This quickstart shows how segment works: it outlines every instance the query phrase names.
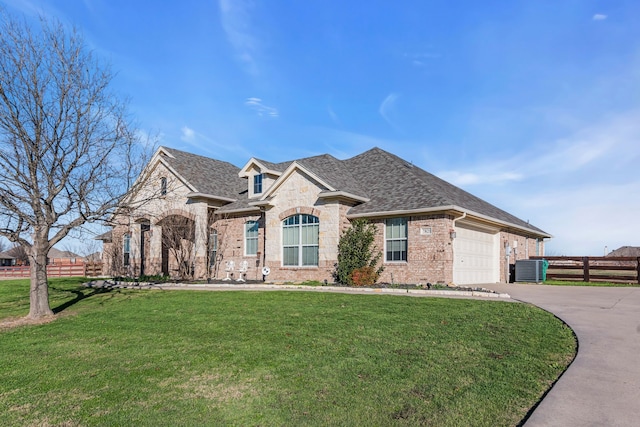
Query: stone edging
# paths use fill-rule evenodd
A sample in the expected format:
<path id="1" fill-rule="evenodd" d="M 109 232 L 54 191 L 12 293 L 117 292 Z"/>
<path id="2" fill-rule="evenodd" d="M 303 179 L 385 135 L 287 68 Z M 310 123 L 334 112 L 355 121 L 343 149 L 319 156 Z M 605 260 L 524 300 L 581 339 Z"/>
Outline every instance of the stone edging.
<path id="1" fill-rule="evenodd" d="M 90 282 L 85 285 L 92 287 L 136 288 L 151 289 L 167 289 L 165 290 L 189 289 L 198 290 L 196 289 L 242 290 L 289 290 L 304 291 L 327 292 L 340 292 L 374 294 L 400 294 L 411 295 L 473 297 L 490 298 L 511 299 L 510 295 L 506 293 L 501 293 L 478 291 L 440 290 L 414 289 L 388 288 L 365 288 L 330 286 L 312 286 L 277 284 L 240 284 L 236 283 L 230 284 L 193 284 L 171 283 L 156 284 L 128 282 L 111 282 L 105 286 L 106 279 L 101 281 Z"/>

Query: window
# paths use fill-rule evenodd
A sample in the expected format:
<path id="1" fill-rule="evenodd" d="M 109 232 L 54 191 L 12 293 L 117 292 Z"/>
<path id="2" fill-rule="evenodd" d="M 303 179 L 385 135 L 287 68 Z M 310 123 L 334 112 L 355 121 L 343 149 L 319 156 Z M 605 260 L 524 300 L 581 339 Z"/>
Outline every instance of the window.
<path id="1" fill-rule="evenodd" d="M 407 222 L 406 218 L 394 218 L 385 220 L 385 237 L 386 261 L 390 262 L 397 261 L 407 261 Z"/>
<path id="2" fill-rule="evenodd" d="M 253 192 L 255 194 L 260 194 L 262 193 L 263 175 L 261 174 L 256 174 L 258 175 L 254 175 Z"/>
<path id="3" fill-rule="evenodd" d="M 312 215 L 300 214 L 289 217 L 283 221 L 283 266 L 318 266 L 319 219 Z"/>
<path id="4" fill-rule="evenodd" d="M 161 177 L 160 182 L 160 192 L 161 196 L 165 196 L 167 193 L 167 178 L 165 177 Z"/>
<path id="5" fill-rule="evenodd" d="M 257 255 L 258 245 L 258 231 L 259 229 L 257 221 L 247 221 L 245 224 L 245 255 Z"/>
<path id="6" fill-rule="evenodd" d="M 124 235 L 123 240 L 123 264 L 125 267 L 130 265 L 130 243 L 131 237 L 128 233 Z"/>
<path id="7" fill-rule="evenodd" d="M 218 246 L 218 234 L 217 230 L 212 230 L 209 237 L 209 265 L 210 267 L 215 265 L 217 256 Z"/>

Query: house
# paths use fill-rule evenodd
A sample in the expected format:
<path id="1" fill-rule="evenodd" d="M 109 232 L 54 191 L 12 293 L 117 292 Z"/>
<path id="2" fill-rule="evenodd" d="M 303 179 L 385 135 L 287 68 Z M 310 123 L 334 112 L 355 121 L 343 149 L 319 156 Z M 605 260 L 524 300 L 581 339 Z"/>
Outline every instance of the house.
<path id="1" fill-rule="evenodd" d="M 5 252 L 0 252 L 0 267 L 12 266 L 16 266 L 17 262 L 16 257 L 12 255 L 10 251 L 3 251 Z"/>
<path id="2" fill-rule="evenodd" d="M 47 262 L 48 265 L 58 265 L 83 264 L 83 258 L 73 252 L 60 250 L 56 248 L 51 248 L 48 253 Z M 24 249 L 18 245 L 7 251 L 0 253 L 0 266 L 20 266 L 29 265 L 28 255 Z"/>
<path id="3" fill-rule="evenodd" d="M 49 250 L 48 254 L 47 263 L 50 265 L 61 265 L 80 264 L 84 263 L 84 258 L 70 251 L 61 250 L 54 247 Z"/>
<path id="4" fill-rule="evenodd" d="M 376 247 L 383 253 L 384 271 L 379 281 L 391 283 L 445 283 L 464 284 L 493 283 L 508 280 L 509 264 L 532 255 L 544 255 L 544 240 L 552 236 L 538 228 L 382 149 L 374 148 L 349 159 L 341 160 L 327 154 L 279 163 L 253 158 L 240 168 L 226 162 L 160 146 L 138 181 L 138 190 L 130 198 L 130 205 L 114 215 L 114 229 L 102 236 L 104 270 L 107 274 L 136 276 L 161 274 L 196 278 L 261 279 L 268 268 L 267 280 L 276 282 L 314 280 L 333 282 L 340 233 L 356 218 L 365 218 L 377 227 Z"/>
<path id="5" fill-rule="evenodd" d="M 628 246 L 624 246 L 612 251 L 605 256 L 609 257 L 640 257 L 640 247 Z"/>

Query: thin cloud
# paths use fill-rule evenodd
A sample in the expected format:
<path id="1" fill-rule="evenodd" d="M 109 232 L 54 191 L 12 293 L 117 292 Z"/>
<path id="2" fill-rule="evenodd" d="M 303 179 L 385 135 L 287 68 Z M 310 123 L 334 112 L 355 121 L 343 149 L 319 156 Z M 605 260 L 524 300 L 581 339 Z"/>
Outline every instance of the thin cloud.
<path id="1" fill-rule="evenodd" d="M 592 20 L 597 21 L 606 20 L 608 16 L 605 14 L 594 14 L 592 18 Z"/>
<path id="2" fill-rule="evenodd" d="M 441 178 L 458 186 L 466 186 L 484 184 L 498 184 L 513 181 L 518 181 L 523 178 L 522 174 L 514 172 L 496 173 L 477 173 L 453 171 L 449 171 L 439 174 Z"/>
<path id="3" fill-rule="evenodd" d="M 567 189 L 546 188 L 542 191 L 521 191 L 511 192 L 499 205 L 509 211 L 519 210 L 527 215 L 533 225 L 540 227 L 554 236 L 546 246 L 546 254 L 568 255 L 601 255 L 605 246 L 612 250 L 622 246 L 640 246 L 640 223 L 636 220 L 640 215 L 640 200 L 628 196 L 640 193 L 640 182 L 609 184 L 602 185 L 595 183 L 585 188 Z M 611 212 L 615 212 L 616 222 L 625 226 L 610 226 Z"/>
<path id="4" fill-rule="evenodd" d="M 550 233 L 554 236 L 547 247 L 551 253 L 569 255 L 599 255 L 605 245 L 612 249 L 625 245 L 639 245 L 640 225 L 635 219 L 640 217 L 640 198 L 632 196 L 640 193 L 640 179 L 630 173 L 640 160 L 640 111 L 633 110 L 607 118 L 584 127 L 576 132 L 554 141 L 533 146 L 520 155 L 502 158 L 498 156 L 488 157 L 484 163 L 436 174 L 444 179 L 469 190 L 474 194 Z M 616 216 L 616 221 L 625 227 L 612 225 L 610 219 L 613 211 Z"/>
<path id="5" fill-rule="evenodd" d="M 236 52 L 236 58 L 241 62 L 248 73 L 254 75 L 258 74 L 258 69 L 255 58 L 259 42 L 252 32 L 252 3 L 242 0 L 219 0 L 219 4 L 221 24 L 228 40 Z"/>
<path id="6" fill-rule="evenodd" d="M 342 125 L 340 120 L 338 116 L 332 108 L 333 107 L 329 106 L 327 107 L 327 111 L 332 120 L 335 124 L 340 126 Z"/>
<path id="7" fill-rule="evenodd" d="M 434 52 L 426 52 L 422 53 L 404 53 L 404 58 L 408 59 L 411 63 L 413 65 L 417 67 L 422 67 L 426 66 L 428 61 L 430 61 L 441 58 L 442 54 Z"/>
<path id="8" fill-rule="evenodd" d="M 314 127 L 304 131 L 307 134 L 312 135 L 312 144 L 320 154 L 327 152 L 338 158 L 348 158 L 361 153 L 374 147 L 378 147 L 390 151 L 397 151 L 399 145 L 398 141 L 379 138 L 367 135 L 340 129 L 321 127 Z"/>
<path id="9" fill-rule="evenodd" d="M 493 158 L 485 164 L 473 167 L 466 171 L 452 170 L 437 173 L 441 177 L 457 185 L 476 185 L 488 183 L 500 183 L 546 177 L 560 179 L 564 176 L 572 177 L 583 176 L 586 180 L 594 178 L 594 171 L 598 172 L 597 176 L 601 179 L 615 174 L 640 158 L 640 111 L 632 111 L 602 121 L 583 128 L 575 133 L 548 143 L 543 151 L 538 145 L 517 156 L 500 159 Z"/>
<path id="10" fill-rule="evenodd" d="M 162 133 L 152 134 L 146 131 L 140 129 L 136 131 L 136 135 L 139 142 L 144 148 L 151 149 L 155 150 L 155 149 L 160 143 L 164 138 L 164 134 Z"/>
<path id="11" fill-rule="evenodd" d="M 185 126 L 181 128 L 181 132 L 182 132 L 180 139 L 185 142 L 193 142 L 195 139 L 196 134 L 194 130 L 186 126 Z"/>
<path id="12" fill-rule="evenodd" d="M 400 94 L 395 93 L 390 93 L 382 102 L 379 107 L 379 113 L 386 122 L 393 127 L 397 128 L 392 118 L 395 110 L 395 106 Z"/>
<path id="13" fill-rule="evenodd" d="M 42 15 L 43 16 L 51 16 L 42 6 L 38 5 L 33 2 L 25 0 L 4 0 L 3 3 L 8 6 L 17 10 L 25 15 L 36 16 Z"/>
<path id="14" fill-rule="evenodd" d="M 268 106 L 263 103 L 262 99 L 254 97 L 250 97 L 245 101 L 245 105 L 247 106 L 258 114 L 258 116 L 264 117 L 279 118 L 279 113 L 277 108 Z"/>
<path id="15" fill-rule="evenodd" d="M 193 129 L 187 126 L 183 126 L 181 129 L 181 133 L 180 140 L 184 142 L 186 146 L 193 147 L 197 152 L 217 158 L 220 158 L 222 151 L 231 153 L 248 158 L 252 155 L 250 151 L 238 144 L 231 144 L 227 142 L 223 143 L 219 142 L 215 139 Z"/>

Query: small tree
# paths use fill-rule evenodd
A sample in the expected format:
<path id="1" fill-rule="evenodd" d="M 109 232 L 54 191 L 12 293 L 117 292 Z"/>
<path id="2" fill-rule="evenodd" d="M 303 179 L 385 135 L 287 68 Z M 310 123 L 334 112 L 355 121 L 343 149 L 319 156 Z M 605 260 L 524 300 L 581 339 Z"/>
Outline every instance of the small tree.
<path id="1" fill-rule="evenodd" d="M 229 217 L 228 213 L 220 214 L 214 211 L 209 213 L 207 232 L 208 231 L 207 264 L 207 279 L 217 278 L 220 271 L 220 266 L 222 261 L 230 239 L 227 238 L 227 234 L 228 226 L 227 221 Z"/>
<path id="2" fill-rule="evenodd" d="M 366 219 L 356 219 L 351 224 L 350 228 L 346 229 L 342 234 L 338 246 L 338 261 L 334 275 L 334 279 L 339 283 L 349 285 L 354 285 L 354 271 L 357 279 L 358 285 L 367 285 L 375 283 L 385 267 L 382 266 L 376 267 L 382 256 L 382 252 L 377 249 L 374 244 L 375 236 L 377 232 L 377 228 L 374 224 L 370 224 Z"/>

